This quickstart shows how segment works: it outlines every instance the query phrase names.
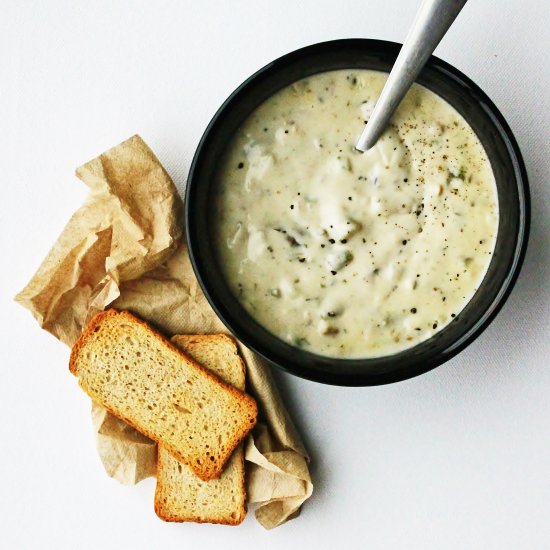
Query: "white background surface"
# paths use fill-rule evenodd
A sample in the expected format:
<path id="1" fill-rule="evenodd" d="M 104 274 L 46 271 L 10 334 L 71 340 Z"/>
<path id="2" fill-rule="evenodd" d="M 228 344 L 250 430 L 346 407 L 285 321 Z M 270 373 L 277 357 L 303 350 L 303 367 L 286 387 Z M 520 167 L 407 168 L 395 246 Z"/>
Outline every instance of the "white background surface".
<path id="1" fill-rule="evenodd" d="M 414 0 L 279 1 L 173 2 L 0 2 L 0 149 L 2 157 L 0 311 L 2 351 L 0 393 L 0 473 L 0 547 L 9 549 L 46 548 L 145 548 L 274 548 L 465 549 L 539 549 L 550 547 L 550 263 L 549 98 L 550 81 L 549 0 L 471 0 L 436 53 L 468 74 L 487 92 L 507 118 L 522 148 L 532 186 L 533 225 L 526 263 L 513 294 L 493 324 L 473 345 L 447 364 L 419 378 L 387 387 L 356 389 L 329 387 L 278 374 L 277 378 L 313 458 L 314 494 L 299 518 L 271 532 L 264 531 L 250 514 L 240 528 L 164 524 L 153 514 L 153 479 L 128 489 L 105 476 L 94 448 L 88 400 L 67 370 L 68 349 L 39 328 L 28 312 L 13 302 L 13 296 L 25 285 L 70 216 L 85 198 L 85 187 L 72 175 L 75 167 L 139 131 L 182 190 L 193 152 L 208 121 L 225 97 L 248 75 L 277 56 L 307 44 L 333 38 L 368 37 L 402 41 L 418 4 Z"/>

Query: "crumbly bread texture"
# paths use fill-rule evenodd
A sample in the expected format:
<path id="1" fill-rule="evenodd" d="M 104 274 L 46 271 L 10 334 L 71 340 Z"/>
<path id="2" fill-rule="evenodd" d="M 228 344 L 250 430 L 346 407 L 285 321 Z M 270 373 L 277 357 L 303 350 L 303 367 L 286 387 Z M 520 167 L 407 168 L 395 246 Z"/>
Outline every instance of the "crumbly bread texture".
<path id="1" fill-rule="evenodd" d="M 246 514 L 246 497 L 243 447 L 241 443 L 235 450 L 218 480 L 201 481 L 189 467 L 181 463 L 160 444 L 158 448 L 157 481 L 155 496 L 155 513 L 165 521 L 181 522 L 192 521 L 236 525 L 242 522 Z M 188 355 L 212 371 L 222 379 L 240 390 L 245 389 L 245 369 L 234 341 L 226 335 L 209 335 L 191 336 L 173 336 L 171 341 Z"/>
<path id="2" fill-rule="evenodd" d="M 142 321 L 130 313 L 111 309 L 95 315 L 71 350 L 70 371 L 78 377 L 80 385 L 92 399 L 152 439 L 160 443 L 180 461 L 187 465 L 203 480 L 218 478 L 232 452 L 255 424 L 257 415 L 257 407 L 253 398 L 226 383 L 189 357 Z"/>

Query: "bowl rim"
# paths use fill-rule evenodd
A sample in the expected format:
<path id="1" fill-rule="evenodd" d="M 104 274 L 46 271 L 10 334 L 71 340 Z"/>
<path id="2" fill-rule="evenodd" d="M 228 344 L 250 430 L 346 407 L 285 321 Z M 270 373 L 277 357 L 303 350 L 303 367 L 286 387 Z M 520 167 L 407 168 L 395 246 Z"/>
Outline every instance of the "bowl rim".
<path id="1" fill-rule="evenodd" d="M 526 169 L 518 144 L 505 118 L 484 91 L 467 76 L 450 64 L 432 55 L 426 65 L 441 72 L 445 77 L 464 84 L 475 93 L 495 129 L 506 144 L 509 158 L 515 169 L 515 178 L 519 201 L 519 213 L 517 239 L 512 261 L 507 267 L 507 275 L 492 302 L 472 327 L 445 350 L 426 361 L 423 365 L 377 374 L 356 373 L 351 375 L 334 372 L 325 372 L 303 365 L 298 368 L 278 362 L 271 357 L 269 348 L 260 341 L 252 341 L 251 335 L 236 328 L 223 312 L 214 299 L 201 272 L 198 248 L 193 241 L 192 214 L 191 210 L 194 176 L 202 153 L 211 132 L 220 118 L 237 97 L 241 96 L 254 81 L 269 71 L 276 71 L 278 67 L 298 57 L 306 56 L 327 48 L 355 46 L 398 51 L 402 45 L 391 41 L 357 38 L 351 38 L 320 42 L 291 51 L 266 64 L 241 83 L 227 98 L 218 109 L 204 131 L 195 152 L 189 171 L 185 193 L 184 214 L 185 236 L 192 268 L 202 290 L 210 305 L 223 323 L 242 343 L 265 359 L 269 364 L 298 377 L 322 383 L 341 386 L 374 386 L 403 381 L 424 374 L 449 360 L 470 344 L 489 326 L 503 306 L 517 281 L 526 252 L 530 227 L 531 212 L 529 187 Z M 337 363 L 348 362 L 367 362 L 373 358 L 358 359 L 328 358 Z M 301 353 L 309 353 L 292 346 L 291 347 Z M 323 357 L 316 354 L 308 354 L 317 357 Z"/>

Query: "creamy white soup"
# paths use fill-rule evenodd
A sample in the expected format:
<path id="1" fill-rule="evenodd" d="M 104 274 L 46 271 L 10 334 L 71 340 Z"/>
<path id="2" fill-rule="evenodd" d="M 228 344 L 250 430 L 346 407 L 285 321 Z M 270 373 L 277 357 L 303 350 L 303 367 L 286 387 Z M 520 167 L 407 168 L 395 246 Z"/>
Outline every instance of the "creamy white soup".
<path id="1" fill-rule="evenodd" d="M 450 323 L 471 299 L 486 273 L 494 247 L 498 225 L 498 201 L 493 173 L 482 144 L 461 115 L 440 97 L 422 86 L 414 85 L 392 119 L 392 123 L 374 148 L 363 154 L 354 147 L 388 75 L 368 70 L 344 70 L 323 73 L 301 80 L 273 95 L 251 114 L 231 140 L 218 175 L 216 211 L 219 261 L 223 275 L 244 307 L 265 328 L 288 343 L 327 357 L 364 358 L 393 354 L 424 341 Z"/>

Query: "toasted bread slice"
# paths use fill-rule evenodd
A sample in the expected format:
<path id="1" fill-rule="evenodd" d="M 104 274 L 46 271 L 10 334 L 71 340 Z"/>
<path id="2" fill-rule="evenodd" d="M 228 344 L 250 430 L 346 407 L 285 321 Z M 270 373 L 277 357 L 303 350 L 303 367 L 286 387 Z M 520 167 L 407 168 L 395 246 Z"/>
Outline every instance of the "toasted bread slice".
<path id="1" fill-rule="evenodd" d="M 176 522 L 202 522 L 236 525 L 242 522 L 246 514 L 246 497 L 243 447 L 241 443 L 233 453 L 219 479 L 204 481 L 197 477 L 189 467 L 181 463 L 161 445 L 158 446 L 157 481 L 155 496 L 155 511 L 162 520 Z M 173 336 L 171 341 L 188 355 L 209 369 L 225 381 L 242 391 L 245 387 L 245 369 L 234 341 L 226 335 L 182 336 Z"/>
<path id="2" fill-rule="evenodd" d="M 98 403 L 152 439 L 160 443 L 180 461 L 189 466 L 203 481 L 219 477 L 232 452 L 256 422 L 257 408 L 255 401 L 248 395 L 226 383 L 186 355 L 147 325 L 132 314 L 111 309 L 95 315 L 71 350 L 70 369 L 79 379 L 80 386 Z"/>

